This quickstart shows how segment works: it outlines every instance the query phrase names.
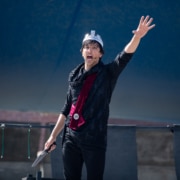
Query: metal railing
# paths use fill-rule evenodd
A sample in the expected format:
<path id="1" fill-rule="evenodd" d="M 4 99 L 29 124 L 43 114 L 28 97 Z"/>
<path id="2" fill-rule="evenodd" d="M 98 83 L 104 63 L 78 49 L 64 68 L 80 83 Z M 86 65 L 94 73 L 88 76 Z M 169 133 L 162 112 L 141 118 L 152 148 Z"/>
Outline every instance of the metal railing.
<path id="1" fill-rule="evenodd" d="M 40 142 L 41 145 L 39 149 L 42 148 L 42 143 L 44 143 L 44 140 L 42 136 L 44 135 L 44 131 L 43 133 L 42 129 L 53 129 L 51 128 L 55 125 L 50 123 L 45 125 L 38 123 L 15 123 L 5 122 L 1 122 L 0 124 L 1 134 L 2 132 L 1 143 L 1 158 L 5 157 L 4 156 L 4 140 L 5 136 L 4 134 L 5 128 L 26 128 L 28 129 L 27 142 L 28 155 L 28 159 L 30 159 L 30 137 L 31 129 L 33 128 L 37 128 L 41 129 Z M 170 124 L 154 126 L 148 125 L 144 125 L 126 124 L 121 125 L 119 124 L 108 124 L 108 126 L 125 126 L 123 127 L 130 126 L 135 126 L 137 130 L 155 130 L 166 131 L 173 132 L 176 125 L 177 124 Z"/>

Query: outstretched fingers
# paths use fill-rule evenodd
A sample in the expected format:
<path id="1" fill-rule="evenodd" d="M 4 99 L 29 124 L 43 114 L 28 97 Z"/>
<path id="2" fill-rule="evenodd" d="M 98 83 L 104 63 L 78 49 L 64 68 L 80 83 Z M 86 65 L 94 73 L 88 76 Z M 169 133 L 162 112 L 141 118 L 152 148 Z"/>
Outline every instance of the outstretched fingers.
<path id="1" fill-rule="evenodd" d="M 140 20 L 139 25 L 142 24 L 143 24 L 144 20 L 144 16 L 141 16 Z"/>
<path id="2" fill-rule="evenodd" d="M 143 24 L 146 24 L 147 25 L 150 20 L 149 21 L 149 17 L 151 19 L 149 15 L 147 15 L 144 20 Z"/>
<path id="3" fill-rule="evenodd" d="M 144 17 L 143 18 L 144 20 L 143 21 L 142 24 L 148 27 L 149 30 L 152 29 L 155 26 L 155 24 L 151 25 L 151 23 L 152 23 L 153 19 L 152 17 L 150 18 L 150 16 L 148 15 L 146 16 L 145 20 Z M 150 25 L 151 25 L 151 26 Z"/>
<path id="4" fill-rule="evenodd" d="M 149 25 L 148 30 L 149 30 L 155 27 L 155 24 L 154 24 L 150 26 Z"/>
<path id="5" fill-rule="evenodd" d="M 137 28 L 137 29 L 132 31 L 136 36 L 141 38 L 146 35 L 147 32 L 151 29 L 155 27 L 155 24 L 151 25 L 152 21 L 153 23 L 153 18 L 149 18 L 151 17 L 148 15 L 145 17 L 146 16 L 141 16 L 138 27 Z"/>

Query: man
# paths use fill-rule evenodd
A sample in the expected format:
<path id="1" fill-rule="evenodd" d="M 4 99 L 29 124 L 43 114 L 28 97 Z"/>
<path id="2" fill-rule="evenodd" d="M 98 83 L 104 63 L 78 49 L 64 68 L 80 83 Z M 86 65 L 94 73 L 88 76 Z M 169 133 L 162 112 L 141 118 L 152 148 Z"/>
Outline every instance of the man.
<path id="1" fill-rule="evenodd" d="M 156 25 L 151 25 L 153 19 L 148 16 L 142 16 L 137 29 L 133 31 L 133 36 L 130 42 L 127 44 L 122 52 L 118 54 L 114 61 L 105 65 L 101 60 L 104 53 L 103 46 L 103 42 L 100 36 L 95 34 L 95 31 L 91 31 L 91 34 L 86 34 L 83 40 L 82 45 L 81 52 L 85 62 L 76 67 L 69 75 L 69 87 L 67 93 L 67 98 L 64 106 L 60 114 L 57 122 L 49 138 L 45 144 L 46 150 L 55 140 L 64 127 L 64 135 L 62 145 L 62 149 L 64 168 L 64 175 L 67 180 L 80 180 L 83 163 L 85 163 L 87 171 L 87 180 L 102 180 L 105 166 L 105 157 L 107 142 L 107 123 L 109 115 L 109 106 L 112 94 L 118 78 L 120 74 L 127 64 L 136 50 L 140 42 L 141 38 L 145 36 L 147 32 Z M 53 144 L 51 151 L 56 147 Z"/>

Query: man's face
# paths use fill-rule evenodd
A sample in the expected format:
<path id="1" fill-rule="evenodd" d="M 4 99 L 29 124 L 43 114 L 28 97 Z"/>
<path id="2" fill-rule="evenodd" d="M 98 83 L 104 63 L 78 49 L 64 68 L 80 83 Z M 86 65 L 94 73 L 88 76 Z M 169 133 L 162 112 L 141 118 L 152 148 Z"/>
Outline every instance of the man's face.
<path id="1" fill-rule="evenodd" d="M 82 55 L 84 59 L 85 63 L 85 69 L 88 70 L 97 64 L 102 56 L 102 53 L 100 52 L 100 48 L 98 43 L 94 42 L 90 43 L 89 43 L 85 45 L 84 46 L 82 50 Z"/>

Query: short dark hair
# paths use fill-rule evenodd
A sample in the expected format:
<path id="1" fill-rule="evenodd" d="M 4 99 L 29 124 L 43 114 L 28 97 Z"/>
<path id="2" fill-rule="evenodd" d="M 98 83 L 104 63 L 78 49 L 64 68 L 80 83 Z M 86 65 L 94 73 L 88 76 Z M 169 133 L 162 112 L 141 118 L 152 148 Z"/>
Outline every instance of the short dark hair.
<path id="1" fill-rule="evenodd" d="M 80 50 L 81 53 L 82 51 L 82 50 L 84 47 L 85 46 L 89 44 L 98 44 L 99 48 L 100 48 L 100 52 L 103 54 L 104 54 L 104 50 L 100 43 L 94 40 L 88 40 L 84 42 L 83 42 L 82 46 Z"/>

